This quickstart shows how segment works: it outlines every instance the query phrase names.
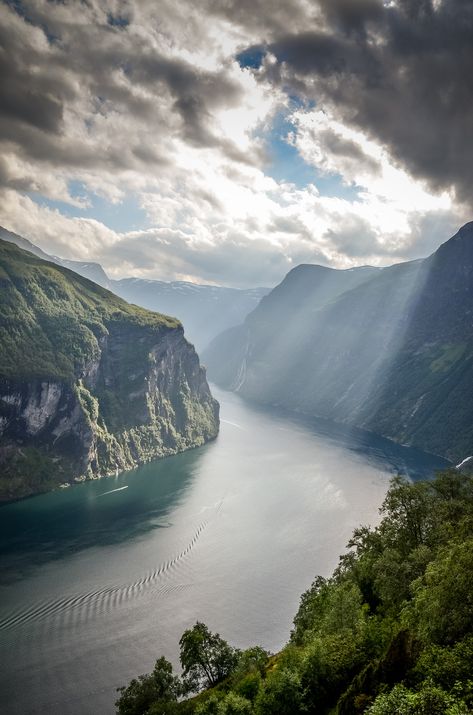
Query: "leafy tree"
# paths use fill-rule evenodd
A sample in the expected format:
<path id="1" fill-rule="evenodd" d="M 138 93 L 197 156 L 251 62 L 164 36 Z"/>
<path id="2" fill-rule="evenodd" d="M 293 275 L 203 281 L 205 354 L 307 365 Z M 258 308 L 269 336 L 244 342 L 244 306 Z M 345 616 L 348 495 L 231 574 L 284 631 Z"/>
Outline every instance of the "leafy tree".
<path id="1" fill-rule="evenodd" d="M 329 593 L 329 582 L 321 576 L 317 576 L 309 589 L 301 596 L 299 608 L 294 620 L 294 628 L 291 634 L 291 640 L 298 645 L 302 644 L 305 632 L 311 629 L 323 615 L 326 601 Z"/>
<path id="2" fill-rule="evenodd" d="M 232 673 L 238 662 L 239 652 L 233 648 L 218 634 L 213 634 L 204 623 L 198 622 L 192 628 L 185 631 L 180 640 L 180 660 L 183 670 L 187 691 L 195 691 L 202 687 L 213 687 Z"/>
<path id="3" fill-rule="evenodd" d="M 420 634 L 425 640 L 441 644 L 453 643 L 473 628 L 473 537 L 462 543 L 442 549 L 437 559 L 431 562 L 427 568 L 424 576 L 414 582 L 413 589 L 415 596 L 413 607 L 414 619 Z"/>
<path id="4" fill-rule="evenodd" d="M 258 715 L 297 715 L 306 712 L 303 695 L 303 690 L 300 675 L 296 672 L 290 670 L 286 668 L 277 668 L 269 674 L 255 701 L 255 710 Z"/>
<path id="5" fill-rule="evenodd" d="M 224 695 L 222 694 L 218 695 L 213 693 L 207 698 L 198 704 L 195 710 L 195 715 L 219 715 L 219 708 L 220 704 L 223 699 Z"/>
<path id="6" fill-rule="evenodd" d="M 265 668 L 268 662 L 269 652 L 259 646 L 254 646 L 242 651 L 239 655 L 238 660 L 234 675 L 237 677 L 249 673 L 258 673 L 263 677 L 265 673 Z"/>
<path id="7" fill-rule="evenodd" d="M 258 673 L 250 673 L 237 681 L 234 686 L 234 689 L 236 693 L 253 702 L 255 699 L 260 689 L 262 681 L 262 676 Z"/>
<path id="8" fill-rule="evenodd" d="M 230 692 L 226 696 L 219 705 L 218 715 L 252 715 L 253 709 L 250 701 L 240 695 Z"/>
<path id="9" fill-rule="evenodd" d="M 387 517 L 382 524 L 380 529 L 385 541 L 385 547 L 390 545 L 398 550 L 404 556 L 414 549 L 424 544 L 428 541 L 431 529 L 432 519 L 432 513 L 430 508 L 430 487 L 427 482 L 419 482 L 412 484 L 403 477 L 398 476 L 393 479 L 381 509 L 381 513 Z"/>
<path id="10" fill-rule="evenodd" d="M 163 657 L 159 657 L 152 672 L 132 680 L 127 687 L 123 686 L 117 689 L 121 694 L 116 703 L 119 715 L 142 715 L 147 712 L 153 703 L 170 702 L 176 701 L 182 692 L 180 680 L 173 672 L 172 664 Z"/>
<path id="11" fill-rule="evenodd" d="M 379 695 L 373 704 L 366 711 L 367 715 L 466 715 L 470 712 L 465 703 L 456 697 L 427 682 L 420 692 L 415 692 L 400 684 L 395 686 L 390 693 Z"/>
<path id="12" fill-rule="evenodd" d="M 213 693 L 211 696 L 197 706 L 195 710 L 195 715 L 252 715 L 253 711 L 250 701 L 234 692 L 230 692 L 226 695 Z"/>
<path id="13" fill-rule="evenodd" d="M 449 691 L 458 688 L 458 682 L 468 683 L 473 674 L 473 634 L 469 636 L 451 646 L 430 645 L 424 649 L 419 658 L 414 673 L 422 680 L 430 678 L 437 684 Z"/>

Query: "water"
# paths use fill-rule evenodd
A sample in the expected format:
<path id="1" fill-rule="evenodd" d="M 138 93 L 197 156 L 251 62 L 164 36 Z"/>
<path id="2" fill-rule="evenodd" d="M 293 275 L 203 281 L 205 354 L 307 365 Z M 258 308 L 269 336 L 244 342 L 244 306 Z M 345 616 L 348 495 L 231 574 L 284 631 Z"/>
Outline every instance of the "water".
<path id="1" fill-rule="evenodd" d="M 445 463 L 437 458 L 359 433 L 355 434 L 321 421 L 307 423 L 285 414 L 254 407 L 232 394 L 215 391 L 221 403 L 221 434 L 213 444 L 116 477 L 91 482 L 0 508 L 0 655 L 2 666 L 0 697 L 3 713 L 67 715 L 113 714 L 117 688 L 139 673 L 150 671 L 157 656 L 163 654 L 178 665 L 178 638 L 198 618 L 239 648 L 258 643 L 275 652 L 287 640 L 300 596 L 316 574 L 329 575 L 356 525 L 375 522 L 392 472 L 401 471 L 415 478 L 428 475 Z"/>

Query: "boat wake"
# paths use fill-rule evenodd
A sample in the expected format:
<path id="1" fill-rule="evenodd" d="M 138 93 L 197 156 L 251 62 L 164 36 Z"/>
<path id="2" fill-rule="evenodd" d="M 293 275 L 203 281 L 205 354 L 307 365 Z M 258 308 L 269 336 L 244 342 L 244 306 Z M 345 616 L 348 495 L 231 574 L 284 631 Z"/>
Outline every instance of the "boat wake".
<path id="1" fill-rule="evenodd" d="M 83 594 L 67 596 L 41 603 L 34 603 L 30 607 L 16 612 L 12 612 L 0 620 L 0 633 L 34 622 L 45 622 L 50 625 L 51 620 L 62 621 L 63 625 L 78 623 L 83 624 L 85 620 L 104 614 L 124 604 L 150 590 L 156 590 L 156 595 L 163 595 L 170 592 L 191 587 L 192 584 L 178 584 L 166 583 L 165 579 L 171 575 L 175 575 L 192 552 L 211 520 L 210 518 L 200 523 L 189 543 L 176 555 L 163 563 L 137 580 L 129 584 L 105 587 Z M 220 511 L 222 501 L 216 506 L 215 515 Z"/>
<path id="2" fill-rule="evenodd" d="M 98 495 L 97 494 L 97 498 L 103 496 L 117 492 L 119 492 L 128 488 L 128 485 L 121 487 L 111 490 L 105 492 Z"/>

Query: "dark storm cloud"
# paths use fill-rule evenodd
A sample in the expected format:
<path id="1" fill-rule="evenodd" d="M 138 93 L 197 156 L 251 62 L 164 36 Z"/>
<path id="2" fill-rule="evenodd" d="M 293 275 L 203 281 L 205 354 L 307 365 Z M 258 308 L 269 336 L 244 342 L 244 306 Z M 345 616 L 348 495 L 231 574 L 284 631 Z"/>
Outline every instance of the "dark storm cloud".
<path id="1" fill-rule="evenodd" d="M 445 0 L 434 5 L 430 0 L 403 0 L 385 5 L 379 0 L 318 0 L 322 18 L 305 32 L 278 33 L 266 47 L 277 59 L 277 64 L 266 63 L 258 75 L 263 79 L 278 83 L 289 91 L 295 91 L 316 102 L 319 107 L 330 106 L 342 120 L 366 132 L 387 146 L 395 159 L 417 177 L 427 179 L 434 190 L 455 187 L 460 198 L 471 202 L 473 127 L 473 4 L 470 0 Z"/>
<path id="2" fill-rule="evenodd" d="M 212 127 L 212 113 L 221 106 L 233 106 L 239 101 L 241 90 L 230 77 L 225 66 L 214 71 L 197 68 L 181 58 L 166 56 L 157 46 L 153 37 L 142 33 L 140 27 L 134 28 L 131 20 L 119 22 L 112 19 L 125 17 L 101 11 L 101 4 L 67 5 L 26 1 L 12 8 L 0 3 L 0 138 L 5 151 L 13 151 L 24 160 L 42 162 L 67 169 L 75 168 L 120 170 L 166 164 L 163 156 L 169 153 L 169 141 L 175 136 L 195 146 L 216 148 L 234 160 L 247 161 L 229 141 L 216 136 Z M 107 137 L 99 137 L 95 130 L 105 116 L 115 123 Z M 128 131 L 121 136 L 116 117 L 122 117 Z M 148 137 L 152 146 L 146 147 Z"/>
<path id="3" fill-rule="evenodd" d="M 338 29 L 348 34 L 352 33 L 366 35 L 366 23 L 371 20 L 381 20 L 383 4 L 377 0 L 319 0 L 319 4 L 323 14 L 328 22 L 333 28 Z"/>
<path id="4" fill-rule="evenodd" d="M 380 166 L 372 157 L 368 156 L 358 144 L 351 140 L 341 136 L 336 132 L 330 129 L 326 129 L 319 132 L 318 137 L 320 142 L 332 155 L 337 156 L 345 157 L 360 163 L 365 169 L 370 171 L 371 175 L 375 176 L 380 173 Z"/>
<path id="5" fill-rule="evenodd" d="M 233 24 L 241 26 L 251 33 L 257 32 L 264 41 L 273 34 L 283 32 L 289 27 L 303 27 L 310 20 L 314 20 L 315 16 L 309 3 L 304 0 L 289 0 L 285 2 L 275 2 L 271 0 L 208 0 L 205 4 L 207 12 L 215 16 L 223 17 Z"/>
<path id="6" fill-rule="evenodd" d="M 71 88 L 62 77 L 50 76 L 45 72 L 38 71 L 38 66 L 43 63 L 43 50 L 35 43 L 28 48 L 25 47 L 23 33 L 18 32 L 20 22 L 9 23 L 8 19 L 12 15 L 3 7 L 3 20 L 0 24 L 0 114 L 13 123 L 19 122 L 46 132 L 56 132 L 60 130 L 63 116 L 63 104 L 66 99 L 71 99 L 72 93 Z"/>

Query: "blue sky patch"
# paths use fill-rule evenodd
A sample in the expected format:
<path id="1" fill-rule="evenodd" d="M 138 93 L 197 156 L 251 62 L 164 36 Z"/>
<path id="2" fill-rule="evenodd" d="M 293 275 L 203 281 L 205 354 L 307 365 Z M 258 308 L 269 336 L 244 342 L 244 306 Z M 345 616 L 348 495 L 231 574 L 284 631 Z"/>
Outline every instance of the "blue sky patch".
<path id="1" fill-rule="evenodd" d="M 266 51 L 262 46 L 254 46 L 256 47 L 251 47 L 243 51 L 236 56 L 236 60 L 237 60 L 241 68 L 259 69 L 261 67 Z"/>
<path id="2" fill-rule="evenodd" d="M 107 16 L 107 21 L 110 26 L 115 27 L 122 29 L 126 28 L 130 23 L 129 19 L 127 17 L 120 15 L 113 15 L 110 11 Z"/>
<path id="3" fill-rule="evenodd" d="M 291 107 L 290 111 L 279 112 L 275 117 L 270 130 L 265 135 L 270 160 L 265 169 L 265 173 L 277 181 L 293 183 L 297 188 L 302 189 L 313 183 L 322 196 L 334 196 L 352 201 L 358 198 L 359 187 L 346 185 L 339 174 L 327 174 L 318 170 L 303 159 L 296 147 L 289 143 L 287 137 L 290 132 L 296 132 L 297 128 L 290 120 L 289 116 L 295 107 Z"/>
<path id="4" fill-rule="evenodd" d="M 87 190 L 86 186 L 82 182 L 72 181 L 69 184 L 69 190 L 72 197 L 89 200 L 90 207 L 82 209 L 62 201 L 48 199 L 37 193 L 29 193 L 30 198 L 40 205 L 55 210 L 68 217 L 90 218 L 101 222 L 109 228 L 118 232 L 125 232 L 142 229 L 150 226 L 145 212 L 140 206 L 136 196 L 129 195 L 119 203 L 114 203 Z"/>

